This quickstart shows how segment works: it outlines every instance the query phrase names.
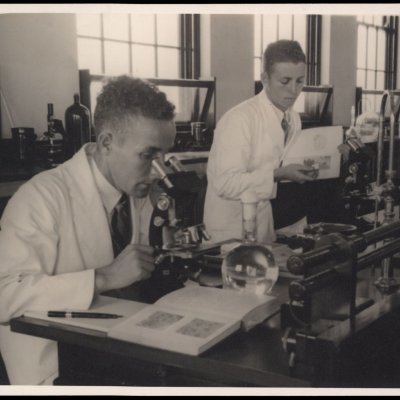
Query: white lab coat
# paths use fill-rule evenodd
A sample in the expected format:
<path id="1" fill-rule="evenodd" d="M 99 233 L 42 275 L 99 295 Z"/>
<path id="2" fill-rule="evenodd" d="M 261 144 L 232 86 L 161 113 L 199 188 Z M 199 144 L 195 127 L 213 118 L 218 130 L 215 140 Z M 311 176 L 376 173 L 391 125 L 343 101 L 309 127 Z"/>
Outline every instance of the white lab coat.
<path id="1" fill-rule="evenodd" d="M 281 119 L 266 95 L 264 90 L 257 95 L 241 103 L 225 113 L 219 122 L 215 131 L 213 144 L 210 151 L 207 169 L 208 184 L 204 209 L 204 223 L 214 242 L 242 237 L 242 214 L 240 198 L 245 191 L 252 190 L 256 192 L 259 201 L 257 213 L 258 241 L 268 243 L 275 240 L 275 235 L 271 205 L 269 200 L 276 196 L 276 184 L 273 178 L 273 171 L 279 166 L 285 155 L 301 132 L 301 121 L 297 112 L 290 110 L 291 128 L 286 146 L 284 146 L 284 133 L 281 126 Z"/>
<path id="2" fill-rule="evenodd" d="M 11 332 L 8 323 L 11 318 L 21 316 L 25 310 L 72 309 L 88 309 L 92 302 L 94 291 L 94 269 L 109 264 L 113 259 L 113 252 L 107 216 L 98 193 L 85 151 L 93 151 L 94 144 L 87 144 L 74 157 L 55 169 L 40 173 L 21 186 L 10 200 L 5 210 L 1 221 L 0 242 L 0 349 L 12 384 L 39 384 L 58 371 L 57 349 L 56 342 Z M 134 208 L 134 241 L 146 243 L 149 222 L 152 208 L 148 199 L 132 201 Z M 148 218 L 138 215 L 147 210 Z"/>

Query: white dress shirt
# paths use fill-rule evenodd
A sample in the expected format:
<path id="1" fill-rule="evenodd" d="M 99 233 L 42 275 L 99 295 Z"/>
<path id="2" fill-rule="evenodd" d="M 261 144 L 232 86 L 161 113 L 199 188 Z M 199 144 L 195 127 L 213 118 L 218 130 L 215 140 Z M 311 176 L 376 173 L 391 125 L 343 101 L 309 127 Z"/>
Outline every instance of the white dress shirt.
<path id="1" fill-rule="evenodd" d="M 93 175 L 93 177 L 105 210 L 107 214 L 109 225 L 111 225 L 112 214 L 114 209 L 122 195 L 115 187 L 111 185 L 100 171 L 93 157 L 88 157 L 89 162 Z"/>

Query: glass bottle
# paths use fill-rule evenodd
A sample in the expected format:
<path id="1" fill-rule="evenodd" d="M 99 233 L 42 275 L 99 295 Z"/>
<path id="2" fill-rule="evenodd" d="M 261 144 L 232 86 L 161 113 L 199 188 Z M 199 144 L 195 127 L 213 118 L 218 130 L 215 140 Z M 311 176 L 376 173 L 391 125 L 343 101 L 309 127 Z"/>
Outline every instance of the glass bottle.
<path id="1" fill-rule="evenodd" d="M 258 207 L 257 195 L 253 192 L 246 192 L 242 197 L 241 201 L 242 207 L 242 240 L 240 244 L 228 252 L 225 256 L 222 265 L 222 274 L 223 288 L 261 295 L 269 293 L 276 282 L 278 277 L 279 269 L 275 262 L 272 252 L 264 245 L 257 242 L 257 205 Z"/>
<path id="2" fill-rule="evenodd" d="M 52 103 L 48 103 L 47 106 L 47 134 L 49 138 L 54 138 L 54 132 L 55 134 L 54 125 L 54 110 L 53 105 Z"/>
<path id="3" fill-rule="evenodd" d="M 58 131 L 55 118 L 54 120 L 54 110 L 53 103 L 47 103 L 47 130 L 44 134 L 44 146 L 46 150 L 45 156 L 50 167 L 55 167 L 60 164 L 64 161 L 64 137 L 62 133 Z"/>
<path id="4" fill-rule="evenodd" d="M 74 103 L 66 109 L 65 114 L 65 118 L 66 130 L 68 141 L 68 151 L 70 157 L 79 150 L 82 146 L 84 144 L 91 141 L 91 120 L 90 113 L 89 109 L 80 103 L 80 99 L 79 94 L 75 93 L 74 96 Z"/>

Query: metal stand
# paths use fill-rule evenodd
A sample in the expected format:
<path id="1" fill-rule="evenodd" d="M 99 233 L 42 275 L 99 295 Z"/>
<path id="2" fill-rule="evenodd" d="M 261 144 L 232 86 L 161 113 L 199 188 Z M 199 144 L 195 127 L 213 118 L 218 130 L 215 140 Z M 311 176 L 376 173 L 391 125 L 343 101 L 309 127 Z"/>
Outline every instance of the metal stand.
<path id="1" fill-rule="evenodd" d="M 393 95 L 389 92 L 385 92 L 382 99 L 380 118 L 380 129 L 378 139 L 378 172 L 377 183 L 380 184 L 380 174 L 382 170 L 383 135 L 383 122 L 386 100 L 389 95 L 390 103 L 390 132 L 389 155 L 389 162 L 388 169 L 386 172 L 386 181 L 382 186 L 382 194 L 385 206 L 383 225 L 387 225 L 393 222 L 395 217 L 394 208 L 394 197 L 393 195 L 395 188 L 393 181 L 396 172 L 393 169 L 394 145 L 395 115 L 394 117 Z M 381 276 L 374 283 L 381 293 L 386 294 L 394 293 L 400 286 L 400 284 L 394 276 L 393 271 L 392 258 L 384 258 L 381 263 Z M 376 207 L 375 220 L 375 225 L 377 225 L 378 215 L 378 207 Z M 384 243 L 391 240 L 391 238 L 385 239 Z M 375 203 L 378 204 L 378 197 Z"/>

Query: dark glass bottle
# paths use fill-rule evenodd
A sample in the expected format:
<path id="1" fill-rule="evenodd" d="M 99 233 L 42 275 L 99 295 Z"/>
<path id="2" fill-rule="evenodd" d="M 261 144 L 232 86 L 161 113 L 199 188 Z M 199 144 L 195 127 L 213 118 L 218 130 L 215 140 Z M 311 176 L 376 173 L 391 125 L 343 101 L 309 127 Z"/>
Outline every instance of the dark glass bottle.
<path id="1" fill-rule="evenodd" d="M 71 106 L 66 109 L 65 116 L 66 132 L 68 140 L 68 151 L 70 157 L 79 150 L 82 146 L 84 144 L 91 141 L 91 118 L 89 109 L 80 103 L 80 99 L 79 94 L 74 94 L 74 102 Z"/>
<path id="2" fill-rule="evenodd" d="M 47 112 L 47 133 L 49 137 L 54 138 L 54 112 L 53 105 L 52 103 L 48 103 L 47 106 L 48 111 Z"/>

